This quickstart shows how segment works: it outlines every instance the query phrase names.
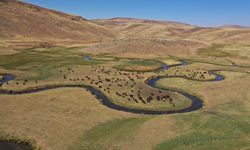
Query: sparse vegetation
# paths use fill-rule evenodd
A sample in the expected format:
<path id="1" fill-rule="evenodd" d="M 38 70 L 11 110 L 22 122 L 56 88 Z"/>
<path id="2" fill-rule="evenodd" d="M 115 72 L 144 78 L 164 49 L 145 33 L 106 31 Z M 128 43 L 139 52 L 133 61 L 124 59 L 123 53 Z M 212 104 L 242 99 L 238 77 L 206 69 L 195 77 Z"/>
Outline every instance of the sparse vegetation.
<path id="1" fill-rule="evenodd" d="M 71 146 L 70 149 L 75 150 L 79 150 L 79 149 L 83 150 L 87 150 L 91 149 L 94 150 L 105 149 L 109 149 L 110 147 L 118 149 L 122 148 L 121 147 L 121 145 L 126 144 L 122 142 L 131 142 L 134 140 L 130 137 L 136 136 L 136 132 L 140 125 L 144 123 L 151 118 L 147 117 L 140 117 L 142 118 L 138 118 L 118 119 L 109 121 L 99 125 L 85 132 L 82 137 L 79 137 L 79 139 L 77 143 L 72 144 L 72 148 Z"/>
<path id="2" fill-rule="evenodd" d="M 203 56 L 219 57 L 225 57 L 232 56 L 230 53 L 223 51 L 223 49 L 225 45 L 221 45 L 218 44 L 214 45 L 211 47 L 207 48 L 203 48 L 199 50 L 199 54 Z"/>
<path id="3" fill-rule="evenodd" d="M 129 71 L 138 71 L 142 72 L 149 71 L 153 71 L 159 69 L 161 67 L 162 63 L 158 61 L 148 60 L 130 59 L 123 59 L 123 63 L 119 65 L 118 65 L 114 67 L 120 70 Z"/>

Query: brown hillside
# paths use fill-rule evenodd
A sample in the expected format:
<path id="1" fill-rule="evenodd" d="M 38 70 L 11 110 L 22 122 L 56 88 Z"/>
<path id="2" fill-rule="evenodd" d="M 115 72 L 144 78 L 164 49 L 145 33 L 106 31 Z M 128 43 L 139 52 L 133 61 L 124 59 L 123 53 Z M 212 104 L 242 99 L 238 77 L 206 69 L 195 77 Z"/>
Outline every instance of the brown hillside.
<path id="1" fill-rule="evenodd" d="M 36 41 L 50 42 L 57 41 L 65 41 L 86 43 L 100 41 L 107 38 L 113 38 L 119 34 L 115 31 L 91 22 L 79 16 L 70 15 L 65 13 L 48 9 L 18 1 L 12 0 L 0 0 L 0 39 L 5 40 L 13 40 Z"/>
<path id="2" fill-rule="evenodd" d="M 140 19 L 126 18 L 115 18 L 111 19 L 104 19 L 96 20 L 92 21 L 94 22 L 107 27 L 112 28 L 122 33 L 127 36 L 147 37 L 154 38 L 152 37 L 161 38 L 171 37 L 172 39 L 177 38 L 183 37 L 184 38 L 186 34 L 186 32 L 189 32 L 193 30 L 197 30 L 198 28 L 194 26 L 186 24 L 176 22 L 164 21 L 157 21 Z"/>
<path id="3" fill-rule="evenodd" d="M 81 17 L 72 15 L 57 11 L 48 9 L 14 0 L 0 0 L 0 48 L 1 54 L 8 54 L 15 50 L 25 49 L 33 47 L 47 47 L 56 45 L 79 44 L 90 44 L 91 47 L 87 48 L 86 51 L 97 53 L 110 53 L 118 55 L 128 55 L 132 54 L 151 55 L 158 55 L 176 53 L 194 54 L 199 48 L 211 45 L 215 43 L 234 43 L 249 44 L 250 38 L 250 28 L 232 25 L 215 28 L 206 28 L 177 22 L 165 21 L 158 21 L 141 19 L 125 18 L 102 19 L 94 20 L 88 20 Z M 101 44 L 95 44 L 93 47 L 91 43 L 100 43 Z"/>
<path id="4" fill-rule="evenodd" d="M 250 39 L 250 28 L 243 27 L 237 26 L 229 26 L 214 28 L 209 28 L 199 27 L 191 25 L 176 22 L 164 21 L 156 21 L 139 19 L 125 18 L 114 18 L 112 19 L 106 19 L 94 20 L 94 22 L 99 24 L 116 30 L 122 33 L 126 36 L 146 37 L 153 38 L 176 39 L 185 39 L 198 41 L 209 44 L 214 43 L 223 43 L 227 42 L 229 43 L 233 42 L 240 43 L 248 43 Z"/>
<path id="5" fill-rule="evenodd" d="M 135 57 L 145 57 L 156 56 L 160 56 L 168 54 L 185 54 L 189 55 L 195 53 L 197 49 L 202 48 L 207 46 L 207 45 L 197 42 L 185 40 L 170 40 L 151 38 L 120 38 L 118 39 L 114 39 L 107 41 L 101 43 L 86 49 L 84 49 L 85 52 L 94 53 L 94 54 L 101 53 L 108 53 L 114 55 L 122 56 Z"/>

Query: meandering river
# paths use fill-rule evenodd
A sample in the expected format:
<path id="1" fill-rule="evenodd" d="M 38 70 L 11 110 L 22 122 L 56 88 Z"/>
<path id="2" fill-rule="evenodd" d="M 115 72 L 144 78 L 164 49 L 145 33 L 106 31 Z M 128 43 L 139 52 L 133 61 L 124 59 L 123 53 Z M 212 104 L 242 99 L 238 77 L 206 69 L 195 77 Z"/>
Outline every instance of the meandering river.
<path id="1" fill-rule="evenodd" d="M 32 93 L 37 92 L 54 89 L 61 88 L 69 87 L 72 88 L 83 88 L 95 95 L 98 100 L 104 105 L 109 108 L 116 110 L 122 111 L 139 114 L 160 115 L 164 114 L 168 114 L 181 113 L 190 112 L 198 110 L 203 107 L 203 102 L 199 97 L 195 96 L 183 91 L 170 89 L 161 88 L 156 85 L 156 83 L 160 80 L 166 78 L 170 78 L 166 76 L 162 76 L 162 77 L 151 78 L 146 80 L 145 83 L 146 84 L 151 87 L 171 92 L 176 92 L 182 95 L 192 101 L 192 103 L 189 107 L 178 110 L 161 111 L 153 110 L 143 110 L 125 107 L 125 106 L 118 105 L 114 103 L 102 92 L 94 87 L 86 85 L 75 84 L 75 85 L 70 84 L 66 85 L 49 85 L 37 87 L 30 89 L 25 89 L 21 91 L 6 90 L 0 89 L 0 94 L 4 94 L 15 95 Z M 28 144 L 17 143 L 10 141 L 8 141 L 0 140 L 0 149 L 22 150 L 32 150 L 32 146 Z M 2 80 L 0 80 L 0 84 L 3 84 L 9 81 L 14 80 L 14 76 L 10 74 L 4 74 Z M 207 81 L 208 82 L 218 81 L 225 80 L 223 76 L 216 73 L 216 71 L 209 71 L 217 77 L 213 80 Z M 188 63 L 184 61 L 182 61 L 182 63 L 174 65 L 168 66 L 167 65 L 163 66 L 160 70 L 165 70 L 171 67 L 173 67 L 187 65 Z M 173 77 L 175 76 L 170 76 Z"/>
<path id="2" fill-rule="evenodd" d="M 0 94 L 8 94 L 15 95 L 32 93 L 37 92 L 54 89 L 61 88 L 69 87 L 72 88 L 84 88 L 89 91 L 94 95 L 97 97 L 97 98 L 101 103 L 109 108 L 117 110 L 122 111 L 140 114 L 147 114 L 154 115 L 165 114 L 182 113 L 194 111 L 199 109 L 202 108 L 203 104 L 202 100 L 199 97 L 195 96 L 183 91 L 170 89 L 161 88 L 156 86 L 156 82 L 160 80 L 166 78 L 170 78 L 166 76 L 161 77 L 151 78 L 145 81 L 146 84 L 151 87 L 171 92 L 176 92 L 182 95 L 192 101 L 192 105 L 186 108 L 185 108 L 178 110 L 161 111 L 153 110 L 144 110 L 132 108 L 130 108 L 123 106 L 118 105 L 114 103 L 102 92 L 94 87 L 86 85 L 75 84 L 59 85 L 49 85 L 26 89 L 20 91 L 6 90 L 0 90 Z M 11 74 L 6 74 L 3 79 L 0 83 L 2 84 L 9 81 L 14 79 L 14 76 L 10 75 Z M 207 82 L 224 80 L 224 77 L 218 74 L 214 71 L 210 73 L 212 73 L 217 77 L 213 80 L 207 81 Z M 188 63 L 184 61 L 183 61 L 179 64 L 168 66 L 168 68 L 171 67 L 187 65 Z M 161 70 L 166 69 L 164 66 Z"/>

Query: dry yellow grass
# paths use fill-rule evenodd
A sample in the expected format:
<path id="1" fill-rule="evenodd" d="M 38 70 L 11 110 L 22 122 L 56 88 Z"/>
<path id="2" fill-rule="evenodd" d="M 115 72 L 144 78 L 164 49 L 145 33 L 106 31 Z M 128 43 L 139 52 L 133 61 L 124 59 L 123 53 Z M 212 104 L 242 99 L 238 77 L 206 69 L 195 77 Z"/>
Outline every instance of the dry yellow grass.
<path id="1" fill-rule="evenodd" d="M 0 125 L 1 133 L 7 134 L 24 139 L 31 139 L 36 141 L 37 145 L 43 149 L 53 150 L 57 149 L 63 150 L 67 150 L 70 145 L 81 135 L 87 130 L 97 125 L 112 119 L 125 118 L 135 116 L 133 114 L 116 111 L 105 107 L 92 95 L 84 89 L 75 89 L 65 88 L 63 89 L 53 90 L 36 93 L 17 96 L 1 95 L 0 98 L 1 107 L 0 112 L 1 123 Z"/>
<path id="2" fill-rule="evenodd" d="M 182 23 L 167 21 L 159 21 L 139 19 L 127 18 L 114 18 L 112 19 L 103 19 L 95 20 L 94 22 L 116 30 L 122 33 L 126 36 L 143 38 L 147 37 L 150 38 L 177 39 L 187 39 L 195 41 L 200 41 L 201 43 L 205 43 L 209 44 L 214 43 L 241 43 L 241 44 L 245 43 L 249 44 L 250 34 L 250 28 L 229 27 L 209 28 L 205 28 L 186 24 Z"/>
<path id="3" fill-rule="evenodd" d="M 184 79 L 164 79 L 158 82 L 159 86 L 175 88 L 182 89 L 190 92 L 197 93 L 202 97 L 205 103 L 205 105 L 204 109 L 212 110 L 211 109 L 211 108 L 231 102 L 235 102 L 241 105 L 244 105 L 249 103 L 250 97 L 249 93 L 246 91 L 249 91 L 249 78 L 250 78 L 249 74 L 244 73 L 232 72 L 222 71 L 221 73 L 226 77 L 224 81 L 218 82 L 204 82 L 200 83 L 200 82 L 191 81 Z M 226 94 L 223 93 L 228 93 Z"/>
<path id="4" fill-rule="evenodd" d="M 115 37 L 120 34 L 111 29 L 96 24 L 91 22 L 86 19 L 79 16 L 72 15 L 57 11 L 44 8 L 23 2 L 19 1 L 11 0 L 0 1 L 0 15 L 1 19 L 0 26 L 0 54 L 8 54 L 15 53 L 16 50 L 21 50 L 30 48 L 35 47 L 45 47 L 61 43 L 61 45 L 70 44 L 79 44 L 94 43 L 106 39 Z"/>
<path id="5" fill-rule="evenodd" d="M 204 44 L 199 42 L 187 40 L 170 40 L 154 38 L 134 38 L 128 37 L 130 38 L 119 38 L 105 41 L 101 43 L 83 49 L 83 53 L 84 52 L 95 54 L 104 54 L 106 53 L 117 56 L 142 58 L 150 58 L 158 56 L 163 56 L 169 54 L 175 54 L 190 55 L 194 53 L 200 48 L 202 48 L 208 46 Z"/>
<path id="6" fill-rule="evenodd" d="M 174 119 L 170 117 L 164 116 L 160 117 L 156 117 L 146 122 L 140 126 L 138 133 L 134 138 L 135 139 L 134 142 L 129 145 L 128 149 L 135 149 L 135 148 L 139 150 L 149 150 L 151 149 L 161 141 L 164 139 L 169 139 L 175 135 L 176 134 L 174 130 L 174 124 L 176 123 Z"/>

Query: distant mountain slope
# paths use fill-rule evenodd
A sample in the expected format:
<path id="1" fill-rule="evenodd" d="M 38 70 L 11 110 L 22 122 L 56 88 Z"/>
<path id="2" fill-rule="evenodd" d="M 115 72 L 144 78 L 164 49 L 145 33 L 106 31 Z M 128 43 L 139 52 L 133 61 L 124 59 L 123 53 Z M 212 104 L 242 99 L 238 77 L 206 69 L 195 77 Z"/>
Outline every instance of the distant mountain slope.
<path id="1" fill-rule="evenodd" d="M 233 42 L 248 43 L 250 39 L 250 28 L 243 27 L 237 26 L 229 26 L 214 28 L 207 28 L 190 25 L 182 23 L 167 21 L 157 21 L 140 19 L 126 18 L 113 18 L 111 19 L 103 19 L 93 20 L 93 22 L 97 23 L 104 26 L 114 29 L 122 33 L 126 36 L 146 37 L 153 38 L 176 39 L 185 39 L 198 41 L 210 43 L 219 42 Z"/>
<path id="2" fill-rule="evenodd" d="M 114 18 L 110 19 L 101 19 L 93 20 L 93 22 L 94 22 L 107 27 L 112 28 L 128 36 L 147 37 L 151 37 L 164 38 L 169 37 L 174 38 L 185 37 L 186 34 L 185 31 L 197 30 L 196 26 L 194 26 L 182 23 L 167 21 L 143 20 L 145 19 L 124 18 Z"/>
<path id="3" fill-rule="evenodd" d="M 18 1 L 12 0 L 0 0 L 0 38 L 5 39 L 32 39 L 48 41 L 55 40 L 63 40 L 87 42 L 93 42 L 102 40 L 108 38 L 112 38 L 118 35 L 118 33 L 111 29 L 98 25 L 78 16 L 71 15 L 57 11 L 52 10 L 33 5 Z"/>
<path id="4" fill-rule="evenodd" d="M 236 43 L 249 44 L 250 38 L 250 28 L 232 25 L 215 28 L 207 28 L 171 21 L 160 21 L 129 18 L 118 18 L 106 19 L 88 20 L 79 16 L 76 16 L 53 10 L 48 9 L 14 0 L 0 0 L 0 54 L 7 54 L 14 53 L 18 50 L 26 49 L 34 47 L 47 47 L 57 45 L 62 45 L 83 44 L 87 43 L 90 47 L 86 49 L 88 52 L 109 53 L 120 55 L 140 54 L 145 55 L 157 55 L 177 53 L 181 53 L 192 54 L 196 53 L 198 49 L 209 46 L 215 43 Z M 93 43 L 100 43 L 98 44 L 92 44 Z"/>
<path id="5" fill-rule="evenodd" d="M 169 54 L 184 54 L 188 55 L 193 54 L 195 53 L 197 49 L 206 47 L 208 46 L 204 44 L 199 42 L 184 40 L 169 40 L 153 38 L 137 38 L 127 37 L 125 38 L 120 38 L 109 40 L 88 48 L 85 48 L 84 51 L 90 53 L 108 53 L 113 55 L 126 56 L 146 57 L 155 56 L 161 56 Z"/>

